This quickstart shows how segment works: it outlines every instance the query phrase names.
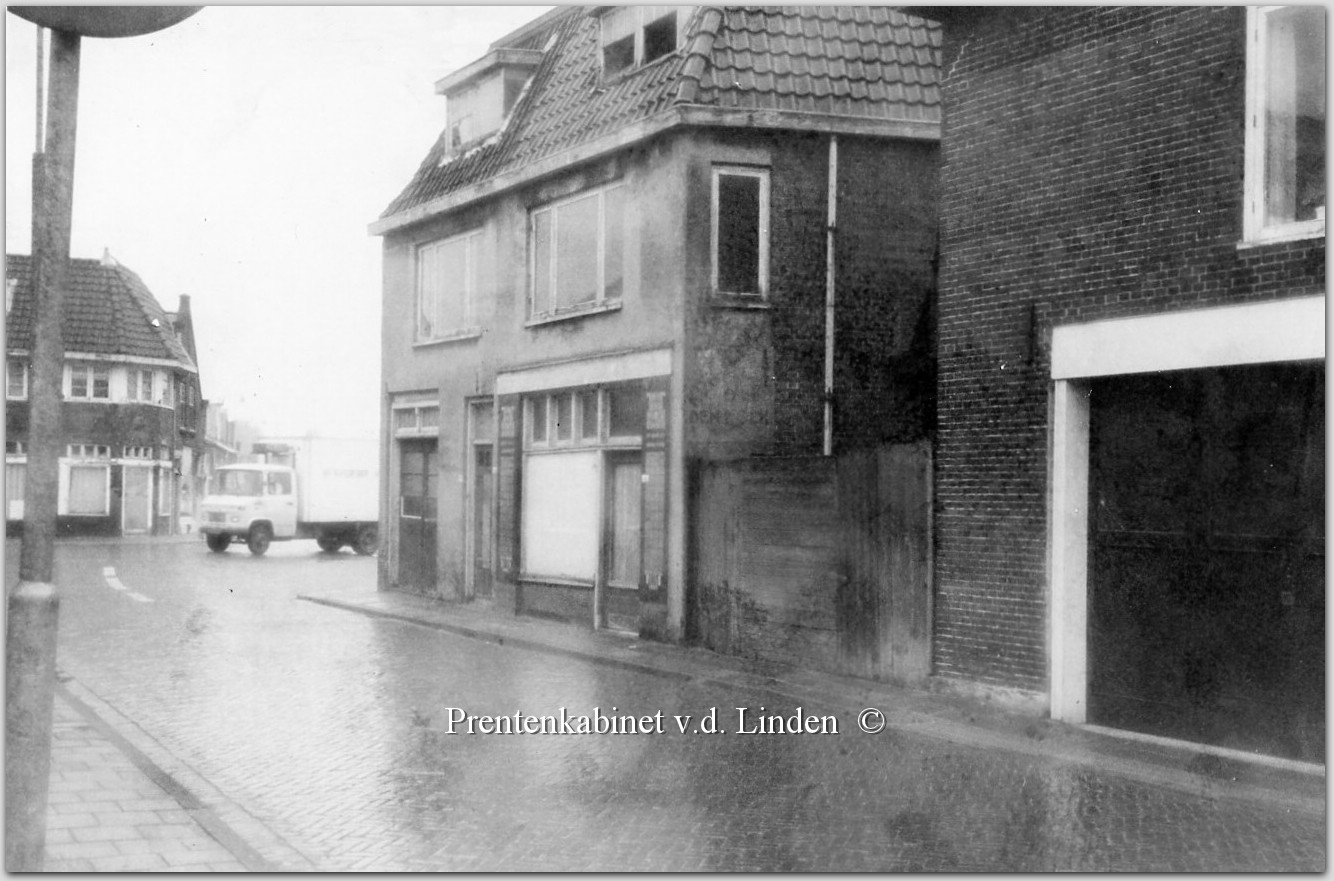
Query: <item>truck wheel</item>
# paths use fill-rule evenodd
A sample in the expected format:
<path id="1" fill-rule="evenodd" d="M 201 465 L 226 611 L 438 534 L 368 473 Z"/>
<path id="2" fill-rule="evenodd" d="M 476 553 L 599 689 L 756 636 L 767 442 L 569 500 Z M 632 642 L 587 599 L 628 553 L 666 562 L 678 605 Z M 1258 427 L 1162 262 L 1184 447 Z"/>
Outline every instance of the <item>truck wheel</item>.
<path id="1" fill-rule="evenodd" d="M 355 552 L 360 555 L 374 555 L 378 549 L 378 526 L 373 524 L 364 524 L 358 528 L 353 540 L 352 545 Z"/>
<path id="2" fill-rule="evenodd" d="M 212 552 L 219 553 L 223 553 L 227 551 L 231 541 L 231 536 L 227 534 L 207 534 L 206 539 L 207 545 Z"/>
<path id="3" fill-rule="evenodd" d="M 247 541 L 248 548 L 252 555 L 261 556 L 268 550 L 272 537 L 271 529 L 264 525 L 256 525 L 251 528 Z"/>
<path id="4" fill-rule="evenodd" d="M 323 535 L 316 539 L 318 547 L 323 551 L 330 553 L 335 553 L 339 551 L 345 542 L 339 536 Z"/>

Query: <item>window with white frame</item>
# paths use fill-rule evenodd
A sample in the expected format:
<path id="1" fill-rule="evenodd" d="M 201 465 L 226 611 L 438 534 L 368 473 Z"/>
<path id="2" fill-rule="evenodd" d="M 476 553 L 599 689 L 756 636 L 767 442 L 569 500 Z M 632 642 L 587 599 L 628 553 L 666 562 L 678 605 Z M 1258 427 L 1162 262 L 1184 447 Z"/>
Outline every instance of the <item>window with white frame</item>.
<path id="1" fill-rule="evenodd" d="M 475 333 L 477 328 L 476 309 L 480 230 L 420 246 L 417 251 L 417 318 L 415 335 L 417 342 L 430 342 Z"/>
<path id="2" fill-rule="evenodd" d="M 530 313 L 533 318 L 550 317 L 591 308 L 621 300 L 624 283 L 624 251 L 625 185 L 615 184 L 575 196 L 534 210 L 530 217 L 531 292 Z"/>
<path id="3" fill-rule="evenodd" d="M 396 436 L 434 436 L 438 435 L 439 417 L 439 404 L 395 404 L 393 411 L 393 425 Z"/>
<path id="4" fill-rule="evenodd" d="M 84 444 L 71 444 L 67 446 L 67 454 L 70 458 L 83 459 L 101 459 L 110 458 L 110 446 L 105 445 L 82 443 Z"/>
<path id="5" fill-rule="evenodd" d="M 1245 236 L 1248 241 L 1323 236 L 1325 204 L 1325 138 L 1326 18 L 1323 5 L 1292 7 L 1248 7 L 1247 102 L 1245 200 Z"/>
<path id="6" fill-rule="evenodd" d="M 13 520 L 23 519 L 24 513 L 26 463 L 6 461 L 5 473 L 6 519 Z"/>
<path id="7" fill-rule="evenodd" d="M 712 286 L 715 293 L 764 298 L 768 292 L 769 234 L 769 172 L 764 169 L 740 167 L 715 167 L 712 174 L 711 215 Z"/>
<path id="8" fill-rule="evenodd" d="M 600 18 L 600 35 L 604 75 L 611 76 L 634 67 L 650 63 L 675 52 L 682 44 L 691 6 L 613 6 Z"/>
<path id="9" fill-rule="evenodd" d="M 127 372 L 126 391 L 126 398 L 131 401 L 140 401 L 152 403 L 154 399 L 154 371 L 150 369 L 143 369 L 129 368 Z"/>
<path id="10" fill-rule="evenodd" d="M 7 384 L 7 399 L 25 399 L 28 395 L 28 366 L 26 362 L 10 358 L 7 362 L 6 380 Z"/>
<path id="11" fill-rule="evenodd" d="M 109 486 L 110 468 L 104 465 L 72 464 L 69 469 L 69 479 L 64 513 L 74 516 L 106 516 L 109 512 Z"/>
<path id="12" fill-rule="evenodd" d="M 70 399 L 93 400 L 91 399 L 108 400 L 110 396 L 110 371 L 108 367 L 99 365 L 83 365 L 75 364 L 68 368 Z"/>
<path id="13" fill-rule="evenodd" d="M 601 559 L 605 561 L 607 581 L 621 587 L 638 586 L 640 561 L 642 444 L 647 410 L 645 390 L 641 385 L 629 384 L 599 388 L 585 388 L 529 395 L 524 398 L 523 469 L 521 508 L 521 573 L 526 579 L 591 584 L 597 579 Z"/>

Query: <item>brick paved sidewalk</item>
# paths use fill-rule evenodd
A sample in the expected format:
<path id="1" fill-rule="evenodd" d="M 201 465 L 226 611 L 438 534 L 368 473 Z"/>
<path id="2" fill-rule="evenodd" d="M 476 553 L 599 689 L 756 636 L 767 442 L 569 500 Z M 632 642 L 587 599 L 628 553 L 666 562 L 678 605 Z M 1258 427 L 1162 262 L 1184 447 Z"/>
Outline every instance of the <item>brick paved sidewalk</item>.
<path id="1" fill-rule="evenodd" d="M 55 700 L 44 872 L 174 872 L 311 871 L 313 863 L 231 801 L 98 696 L 72 679 L 58 685 Z"/>
<path id="2" fill-rule="evenodd" d="M 101 727 L 82 714 L 65 694 L 58 694 L 55 701 L 44 871 L 54 872 L 247 871 L 243 862 L 205 831 L 184 806 L 119 748 Z"/>

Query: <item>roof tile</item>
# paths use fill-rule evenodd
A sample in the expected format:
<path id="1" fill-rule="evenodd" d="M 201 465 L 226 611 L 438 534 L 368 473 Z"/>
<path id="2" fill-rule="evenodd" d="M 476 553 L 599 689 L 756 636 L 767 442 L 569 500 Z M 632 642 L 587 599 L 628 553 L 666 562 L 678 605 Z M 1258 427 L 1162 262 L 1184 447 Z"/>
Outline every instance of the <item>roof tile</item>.
<path id="1" fill-rule="evenodd" d="M 807 110 L 817 105 L 845 115 L 867 119 L 940 122 L 937 66 L 940 60 L 940 27 L 885 6 L 815 6 L 811 7 L 698 7 L 689 28 L 685 51 L 604 82 L 601 72 L 598 17 L 577 6 L 551 15 L 542 28 L 524 37 L 524 45 L 545 48 L 545 55 L 502 132 L 461 156 L 449 156 L 443 133 L 411 181 L 381 216 L 389 217 L 661 113 L 680 102 L 739 111 L 750 109 Z M 914 83 L 912 93 L 891 85 Z M 886 83 L 886 88 L 867 89 L 869 83 Z"/>
<path id="2" fill-rule="evenodd" d="M 136 273 L 113 262 L 78 258 L 70 261 L 69 287 L 66 295 L 62 339 L 67 352 L 170 360 L 192 370 L 195 366 L 165 312 Z M 36 309 L 32 260 L 28 255 L 6 255 L 5 276 L 15 281 L 14 297 L 6 328 L 6 349 L 32 349 Z"/>

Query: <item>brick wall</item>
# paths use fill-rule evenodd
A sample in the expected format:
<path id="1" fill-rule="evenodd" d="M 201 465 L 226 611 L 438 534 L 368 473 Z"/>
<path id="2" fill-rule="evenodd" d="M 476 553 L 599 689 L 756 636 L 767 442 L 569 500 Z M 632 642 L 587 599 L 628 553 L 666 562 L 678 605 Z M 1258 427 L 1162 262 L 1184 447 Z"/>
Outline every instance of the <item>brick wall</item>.
<path id="1" fill-rule="evenodd" d="M 691 276 L 687 328 L 690 356 L 686 396 L 687 426 L 692 454 L 711 459 L 756 455 L 800 455 L 821 452 L 824 404 L 827 198 L 830 136 L 789 134 L 732 136 L 722 146 L 757 145 L 767 152 L 770 171 L 770 293 L 766 309 L 735 309 L 709 303 L 707 267 Z M 934 378 L 931 369 L 933 259 L 936 242 L 935 204 L 938 154 L 936 144 L 840 136 L 836 267 L 835 445 L 839 450 L 923 437 L 932 425 Z M 708 255 L 708 170 L 702 162 L 689 184 L 701 195 L 686 234 L 698 237 L 691 252 Z"/>
<path id="2" fill-rule="evenodd" d="M 1048 351 L 1051 327 L 1065 323 L 1318 293 L 1324 290 L 1324 240 L 1241 248 L 1245 101 L 1245 10 L 1241 7 L 1037 7 L 994 10 L 950 26 L 946 33 L 938 383 L 936 673 L 1036 691 L 1046 688 L 1045 637 Z"/>

